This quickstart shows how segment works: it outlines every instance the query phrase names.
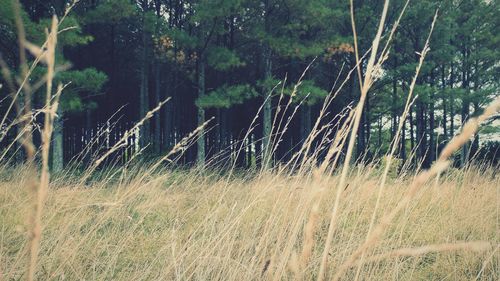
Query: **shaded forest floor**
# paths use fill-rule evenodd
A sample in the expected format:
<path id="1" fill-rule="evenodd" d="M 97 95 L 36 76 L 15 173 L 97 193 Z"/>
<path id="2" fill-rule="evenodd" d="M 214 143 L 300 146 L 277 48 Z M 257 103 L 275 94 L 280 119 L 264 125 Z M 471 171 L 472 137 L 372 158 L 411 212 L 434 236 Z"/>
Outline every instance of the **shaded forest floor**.
<path id="1" fill-rule="evenodd" d="M 39 280 L 310 280 L 317 276 L 323 250 L 338 177 L 290 176 L 263 174 L 236 176 L 229 180 L 209 171 L 172 172 L 166 171 L 143 178 L 138 168 L 119 180 L 103 180 L 84 186 L 67 176 L 53 178 L 43 214 L 43 230 L 37 275 Z M 386 228 L 382 240 L 367 251 L 359 275 L 365 280 L 494 280 L 499 276 L 498 199 L 500 180 L 495 170 L 464 169 L 452 170 L 423 186 L 409 204 Z M 25 276 L 27 260 L 27 221 L 33 202 L 25 183 L 28 178 L 26 170 L 2 170 L 0 189 L 0 280 L 17 280 Z M 340 202 L 337 226 L 328 259 L 328 280 L 365 239 L 377 196 L 380 169 L 360 166 L 353 170 Z M 381 198 L 377 221 L 401 200 L 412 178 L 407 176 L 390 179 Z M 353 280 L 358 267 L 356 263 L 347 267 L 342 279 Z"/>

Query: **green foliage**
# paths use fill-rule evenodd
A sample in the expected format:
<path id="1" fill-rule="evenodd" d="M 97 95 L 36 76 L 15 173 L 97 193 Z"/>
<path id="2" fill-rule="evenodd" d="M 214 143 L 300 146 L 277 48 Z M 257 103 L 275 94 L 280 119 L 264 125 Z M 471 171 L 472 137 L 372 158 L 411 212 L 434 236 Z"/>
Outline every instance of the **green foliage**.
<path id="1" fill-rule="evenodd" d="M 418 95 L 419 100 L 420 100 L 427 103 L 431 102 L 431 94 L 437 92 L 437 89 L 428 85 L 429 84 L 420 84 L 415 86 L 414 93 L 416 95 Z"/>
<path id="2" fill-rule="evenodd" d="M 312 80 L 303 80 L 299 83 L 290 85 L 283 88 L 281 84 L 283 82 L 274 78 L 269 78 L 267 79 L 258 81 L 257 86 L 265 93 L 270 93 L 274 95 L 278 95 L 282 93 L 286 95 L 292 96 L 293 94 L 295 102 L 299 102 L 305 100 L 306 105 L 312 105 L 323 100 L 328 94 L 328 92 L 319 86 Z"/>
<path id="3" fill-rule="evenodd" d="M 237 67 L 244 66 L 245 64 L 238 56 L 235 52 L 226 48 L 216 46 L 209 49 L 207 56 L 207 64 L 217 70 L 222 71 Z"/>
<path id="4" fill-rule="evenodd" d="M 93 37 L 89 35 L 83 34 L 82 28 L 77 18 L 73 16 L 67 16 L 58 29 L 65 31 L 59 33 L 58 40 L 58 44 L 66 47 L 73 47 L 79 45 L 84 45 L 90 43 L 93 39 Z M 46 26 L 49 26 L 50 20 L 46 20 L 41 23 L 45 22 Z"/>
<path id="5" fill-rule="evenodd" d="M 208 108 L 228 108 L 234 105 L 243 104 L 247 100 L 256 96 L 257 96 L 257 92 L 254 88 L 247 84 L 243 84 L 239 85 L 224 85 L 211 92 L 204 96 L 200 97 L 196 100 L 196 105 L 201 107 Z"/>
<path id="6" fill-rule="evenodd" d="M 191 20 L 193 23 L 198 24 L 208 22 L 216 18 L 222 18 L 228 15 L 233 14 L 241 13 L 241 6 L 244 0 L 199 0 L 194 2 L 193 10 L 197 12 L 192 16 Z"/>
<path id="7" fill-rule="evenodd" d="M 281 85 L 282 81 L 274 78 L 275 77 L 268 77 L 270 78 L 260 80 L 256 83 L 263 93 L 268 94 L 274 94 L 278 93 L 279 94 L 281 90 Z"/>
<path id="8" fill-rule="evenodd" d="M 193 49 L 196 48 L 196 38 L 183 30 L 177 29 L 170 29 L 165 33 L 171 36 L 172 37 L 175 43 L 175 45 L 179 48 Z"/>
<path id="9" fill-rule="evenodd" d="M 84 106 L 81 99 L 78 95 L 73 92 L 67 92 L 61 97 L 59 110 L 66 113 L 67 112 L 78 112 L 83 110 Z"/>
<path id="10" fill-rule="evenodd" d="M 64 90 L 61 96 L 61 110 L 65 112 L 74 112 L 86 109 L 94 109 L 97 105 L 93 103 L 83 102 L 88 99 L 88 97 L 102 94 L 101 91 L 103 86 L 107 80 L 107 75 L 93 68 L 87 68 L 83 70 L 76 70 L 61 72 L 56 77 L 55 82 L 65 84 L 69 83 L 67 87 Z"/>
<path id="11" fill-rule="evenodd" d="M 13 2 L 12 0 L 0 0 L 0 37 L 2 41 L 10 41 L 9 44 L 16 44 L 17 36 L 17 31 L 15 23 L 14 13 Z M 31 20 L 26 12 L 21 7 L 20 14 L 22 19 L 26 34 L 26 38 L 30 41 L 34 43 L 40 44 L 45 38 L 43 30 L 43 26 Z"/>
<path id="12" fill-rule="evenodd" d="M 107 75 L 99 71 L 94 68 L 87 68 L 83 70 L 77 70 L 67 71 L 59 73 L 57 77 L 57 81 L 64 83 L 71 83 L 70 89 L 76 90 L 80 92 L 84 92 L 92 94 L 98 93 L 104 84 L 107 80 Z"/>
<path id="13" fill-rule="evenodd" d="M 252 20 L 252 27 L 250 31 L 258 40 L 268 45 L 273 51 L 281 56 L 289 58 L 297 58 L 302 59 L 318 55 L 334 43 L 339 43 L 339 38 L 344 37 L 340 34 L 339 29 L 332 28 L 332 26 L 342 26 L 347 11 L 345 5 L 340 5 L 334 1 L 329 1 L 317 0 L 313 1 L 295 0 L 289 0 L 284 6 L 276 1 L 269 1 L 264 5 L 253 6 L 255 16 Z"/>
<path id="14" fill-rule="evenodd" d="M 306 98 L 306 104 L 311 105 L 323 100 L 328 94 L 328 92 L 315 84 L 314 80 L 302 80 L 297 87 L 293 86 L 288 87 L 285 93 L 290 95 L 292 94 L 296 96 L 296 101 L 300 101 Z"/>
<path id="15" fill-rule="evenodd" d="M 325 42 L 314 42 L 302 43 L 293 39 L 293 38 L 282 36 L 284 37 L 273 37 L 268 40 L 271 48 L 278 53 L 284 57 L 291 58 L 305 58 L 318 55 L 322 53 L 325 49 L 328 44 Z"/>
<path id="16" fill-rule="evenodd" d="M 86 24 L 94 23 L 101 24 L 116 24 L 120 23 L 124 19 L 134 16 L 136 13 L 136 7 L 132 1 L 126 0 L 105 0 L 100 2 L 96 8 L 86 12 L 84 19 Z"/>
<path id="17" fill-rule="evenodd" d="M 485 125 L 487 126 L 483 126 L 480 130 L 481 133 L 486 134 L 495 134 L 500 133 L 500 127 L 491 125 Z"/>

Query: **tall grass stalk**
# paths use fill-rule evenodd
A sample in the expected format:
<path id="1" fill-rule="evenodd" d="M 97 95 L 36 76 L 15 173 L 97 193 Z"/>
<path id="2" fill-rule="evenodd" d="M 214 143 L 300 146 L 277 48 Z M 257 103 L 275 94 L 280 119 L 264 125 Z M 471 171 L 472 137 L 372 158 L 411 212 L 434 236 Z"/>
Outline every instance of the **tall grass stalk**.
<path id="1" fill-rule="evenodd" d="M 351 131 L 345 159 L 338 185 L 336 187 L 337 191 L 334 204 L 332 208 L 332 212 L 324 250 L 318 276 L 318 281 L 322 281 L 326 273 L 328 254 L 335 230 L 338 208 L 341 195 L 344 188 L 349 170 L 350 163 L 357 134 L 358 129 L 362 114 L 366 97 L 371 86 L 374 81 L 373 72 L 376 67 L 381 68 L 382 61 L 375 65 L 378 48 L 380 42 L 389 4 L 389 0 L 385 0 L 383 9 L 377 32 L 373 41 L 369 58 L 367 63 L 366 72 L 363 83 L 361 83 L 361 73 L 359 59 L 359 53 L 357 47 L 357 43 L 355 43 L 355 54 L 357 62 L 358 75 L 360 80 L 361 95 L 357 106 L 356 106 L 353 126 Z M 352 15 L 354 40 L 357 41 L 357 37 L 354 22 L 354 18 Z M 353 1 L 351 0 L 351 14 L 353 14 Z"/>
<path id="2" fill-rule="evenodd" d="M 401 132 L 406 120 L 409 111 L 412 103 L 410 102 L 412 98 L 414 88 L 426 55 L 429 50 L 429 46 L 430 38 L 434 28 L 437 19 L 438 13 L 437 10 L 432 22 L 431 27 L 422 51 L 420 53 L 419 63 L 418 64 L 415 71 L 415 74 L 410 85 L 408 95 L 403 113 L 400 119 L 396 133 L 394 138 L 392 141 L 391 148 L 389 153 L 386 157 L 386 161 L 380 184 L 375 206 L 373 211 L 368 230 L 367 235 L 367 239 L 370 235 L 375 222 L 381 199 L 385 186 L 388 174 L 391 167 L 393 158 L 397 148 L 398 148 L 400 139 Z M 364 256 L 364 251 L 361 255 L 361 260 L 358 267 L 356 275 L 355 280 L 357 280 L 361 270 L 361 266 L 363 262 Z"/>

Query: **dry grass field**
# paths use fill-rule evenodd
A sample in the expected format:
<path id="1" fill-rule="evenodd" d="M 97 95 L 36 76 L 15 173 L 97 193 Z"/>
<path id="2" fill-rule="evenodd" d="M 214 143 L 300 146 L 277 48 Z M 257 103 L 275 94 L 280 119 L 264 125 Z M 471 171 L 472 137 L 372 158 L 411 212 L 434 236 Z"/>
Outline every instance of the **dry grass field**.
<path id="1" fill-rule="evenodd" d="M 207 171 L 174 172 L 162 171 L 141 180 L 143 171 L 131 168 L 126 175 L 116 180 L 103 180 L 84 186 L 66 176 L 53 179 L 53 187 L 48 195 L 42 219 L 43 227 L 37 275 L 39 280 L 310 280 L 317 278 L 338 176 L 258 174 L 228 178 Z M 359 273 L 361 280 L 497 280 L 499 275 L 498 202 L 500 179 L 493 169 L 450 170 L 439 179 L 427 182 L 384 230 L 382 237 L 368 249 Z M 327 261 L 327 281 L 332 278 L 366 237 L 375 203 L 380 171 L 376 166 L 353 169 L 340 201 L 337 226 Z M 27 264 L 27 223 L 32 204 L 29 192 L 26 188 L 27 170 L 2 170 L 0 189 L 0 253 L 1 279 L 18 280 L 25 276 Z M 413 177 L 390 178 L 381 198 L 378 220 L 395 207 L 402 199 Z M 341 280 L 353 280 L 357 271 L 358 263 L 346 266 Z"/>

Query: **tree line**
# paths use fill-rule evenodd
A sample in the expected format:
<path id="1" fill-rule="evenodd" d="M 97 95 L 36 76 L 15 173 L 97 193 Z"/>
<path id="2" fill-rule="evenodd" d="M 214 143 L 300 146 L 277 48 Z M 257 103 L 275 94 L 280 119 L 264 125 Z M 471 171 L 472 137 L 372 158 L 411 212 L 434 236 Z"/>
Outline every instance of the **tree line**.
<path id="1" fill-rule="evenodd" d="M 146 147 L 144 155 L 159 156 L 168 151 L 186 135 L 205 124 L 196 143 L 183 154 L 182 163 L 201 164 L 214 157 L 236 157 L 235 161 L 241 167 L 274 165 L 291 159 L 314 128 L 325 126 L 319 139 L 333 138 L 340 124 L 346 120 L 346 109 L 355 105 L 359 98 L 359 74 L 363 75 L 366 59 L 361 62 L 361 73 L 356 71 L 349 1 L 307 0 L 81 0 L 76 2 L 65 0 L 34 1 L 22 0 L 20 12 L 28 41 L 41 44 L 51 15 L 65 16 L 58 41 L 57 60 L 61 70 L 56 75 L 56 80 L 68 84 L 61 98 L 52 150 L 52 168 L 59 171 L 65 164 L 63 137 L 72 128 L 90 128 L 107 121 L 111 116 L 119 116 L 118 122 L 138 121 L 165 99 L 169 101 L 140 128 L 140 147 Z M 498 94 L 499 70 L 499 9 L 497 1 L 471 0 L 414 1 L 394 0 L 391 4 L 384 30 L 389 31 L 405 8 L 383 69 L 378 70 L 378 80 L 368 94 L 357 138 L 356 152 L 358 161 L 376 159 L 386 152 L 397 131 L 410 85 L 436 9 L 439 15 L 430 43 L 430 49 L 415 86 L 416 95 L 402 129 L 398 157 L 428 167 L 440 149 L 457 131 L 467 119 L 480 113 L 482 107 Z M 15 78 L 20 72 L 18 44 L 14 0 L 0 0 L 0 59 Z M 354 9 L 358 48 L 361 55 L 369 50 L 384 1 L 355 0 Z M 479 150 L 479 134 L 458 156 L 457 163 L 462 165 Z M 1 140 L 6 148 L 16 136 L 15 130 L 3 130 Z M 3 86 L 0 91 L 5 99 L 0 105 L 0 111 L 5 115 L 8 109 L 8 88 Z M 315 141 L 312 145 L 326 153 L 328 142 Z M 44 68 L 36 68 L 32 75 L 34 80 L 44 75 Z M 317 127 L 316 120 L 322 109 L 327 112 Z M 41 95 L 34 94 L 32 103 L 42 104 Z M 16 113 L 10 112 L 7 119 L 15 121 Z M 489 132 L 499 131 L 494 126 L 485 126 Z M 335 97 L 324 107 L 325 103 L 334 93 Z M 64 15 L 71 5 L 71 13 Z M 0 82 L 7 83 L 5 75 Z"/>

